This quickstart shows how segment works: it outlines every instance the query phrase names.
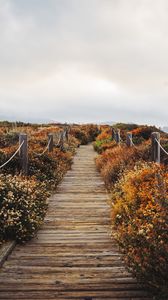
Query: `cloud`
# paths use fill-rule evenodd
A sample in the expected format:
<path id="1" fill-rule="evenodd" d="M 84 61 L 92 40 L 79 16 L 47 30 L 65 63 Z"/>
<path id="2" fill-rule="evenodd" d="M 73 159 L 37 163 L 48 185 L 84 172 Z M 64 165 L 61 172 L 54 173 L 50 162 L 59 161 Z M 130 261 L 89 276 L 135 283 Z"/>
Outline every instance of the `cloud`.
<path id="1" fill-rule="evenodd" d="M 34 0 L 27 1 L 15 0 L 0 0 L 0 96 L 1 116 L 8 118 L 39 120 L 48 120 L 52 118 L 62 120 L 96 121 L 109 120 L 129 121 L 162 124 L 167 122 L 166 106 L 168 95 L 168 73 L 167 69 L 168 59 L 167 53 L 168 45 L 167 35 L 168 27 L 167 13 L 168 9 L 168 4 L 166 0 L 127 0 L 87 0 L 83 1 L 73 0 Z"/>

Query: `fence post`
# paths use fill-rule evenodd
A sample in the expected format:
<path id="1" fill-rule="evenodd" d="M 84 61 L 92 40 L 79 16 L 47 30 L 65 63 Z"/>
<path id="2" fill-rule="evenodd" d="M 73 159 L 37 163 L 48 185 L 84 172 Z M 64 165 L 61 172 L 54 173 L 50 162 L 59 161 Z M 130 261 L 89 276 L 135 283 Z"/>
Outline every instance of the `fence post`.
<path id="1" fill-rule="evenodd" d="M 126 143 L 128 147 L 132 147 L 133 146 L 132 139 L 132 133 L 128 132 L 126 138 Z"/>
<path id="2" fill-rule="evenodd" d="M 117 129 L 115 133 L 115 140 L 117 144 L 120 144 L 120 129 Z"/>
<path id="3" fill-rule="evenodd" d="M 27 134 L 25 134 L 21 133 L 19 136 L 19 144 L 20 146 L 23 142 L 23 144 L 20 150 L 19 149 L 19 153 L 21 164 L 22 173 L 25 175 L 29 174 L 28 173 L 28 143 Z"/>
<path id="4" fill-rule="evenodd" d="M 51 134 L 48 134 L 48 141 L 50 141 L 48 148 L 48 152 L 52 152 L 53 150 L 53 134 L 49 133 Z"/>
<path id="5" fill-rule="evenodd" d="M 115 140 L 115 129 L 113 128 L 111 128 L 112 132 L 112 139 Z"/>
<path id="6" fill-rule="evenodd" d="M 158 132 L 153 132 L 151 136 L 152 140 L 152 161 L 156 162 L 156 163 L 160 164 L 160 147 L 157 142 L 157 140 L 160 144 L 160 133 Z"/>
<path id="7" fill-rule="evenodd" d="M 65 130 L 65 135 L 67 143 L 69 139 L 68 130 L 69 132 L 68 126 Z"/>
<path id="8" fill-rule="evenodd" d="M 63 130 L 60 134 L 60 149 L 63 150 L 64 148 L 64 132 Z"/>

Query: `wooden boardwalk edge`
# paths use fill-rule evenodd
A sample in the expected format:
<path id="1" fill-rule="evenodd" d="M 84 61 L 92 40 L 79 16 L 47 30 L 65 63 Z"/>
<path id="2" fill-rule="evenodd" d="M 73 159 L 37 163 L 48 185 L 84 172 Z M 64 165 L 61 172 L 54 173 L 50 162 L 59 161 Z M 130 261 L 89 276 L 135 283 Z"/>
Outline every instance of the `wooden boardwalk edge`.
<path id="1" fill-rule="evenodd" d="M 16 242 L 14 241 L 6 241 L 5 243 L 1 245 L 0 250 L 0 268 L 2 267 L 4 263 L 7 259 L 8 257 L 11 253 L 15 247 L 16 246 Z"/>
<path id="2" fill-rule="evenodd" d="M 28 242 L 24 245 L 16 245 L 10 254 L 0 270 L 0 299 L 45 300 L 55 299 L 60 300 L 126 300 L 152 300 L 152 297 L 143 285 L 139 284 L 126 269 L 118 246 L 111 234 L 111 227 L 110 208 L 108 195 L 101 177 L 96 168 L 94 160 L 96 155 L 91 144 L 79 148 L 74 159 L 74 163 L 71 170 L 69 170 L 60 184 L 55 194 L 50 197 L 48 210 L 44 224 L 39 231 L 37 237 Z"/>

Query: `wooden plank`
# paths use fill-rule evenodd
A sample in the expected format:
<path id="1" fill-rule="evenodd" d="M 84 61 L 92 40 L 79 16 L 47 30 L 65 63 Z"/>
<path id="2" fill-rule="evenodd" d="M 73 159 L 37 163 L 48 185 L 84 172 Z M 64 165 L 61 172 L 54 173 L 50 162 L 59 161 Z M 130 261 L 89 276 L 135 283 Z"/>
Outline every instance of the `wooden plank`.
<path id="1" fill-rule="evenodd" d="M 3 264 L 13 250 L 16 244 L 16 242 L 14 241 L 9 241 L 5 242 L 5 243 L 1 245 L 0 250 L 0 266 L 1 268 Z"/>
<path id="2" fill-rule="evenodd" d="M 82 146 L 78 151 L 73 164 L 72 169 L 68 171 L 64 179 L 60 185 L 56 193 L 51 196 L 49 203 L 49 209 L 44 224 L 36 237 L 25 245 L 17 245 L 12 253 L 2 267 L 0 274 L 0 299 L 32 299 L 46 299 L 71 299 L 90 300 L 94 299 L 133 300 L 151 300 L 152 299 L 146 289 L 137 282 L 126 269 L 118 246 L 111 233 L 110 207 L 107 193 L 101 178 L 96 169 L 94 162 L 95 153 L 90 145 L 88 146 Z"/>

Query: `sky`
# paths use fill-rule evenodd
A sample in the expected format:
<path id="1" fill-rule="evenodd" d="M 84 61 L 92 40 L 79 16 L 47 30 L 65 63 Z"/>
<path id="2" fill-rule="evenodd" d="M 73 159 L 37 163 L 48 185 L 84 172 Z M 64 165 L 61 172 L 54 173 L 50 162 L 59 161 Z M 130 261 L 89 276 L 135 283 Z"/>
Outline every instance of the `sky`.
<path id="1" fill-rule="evenodd" d="M 0 0 L 0 120 L 11 120 L 37 122 L 104 122 L 108 121 L 119 122 L 132 122 L 142 124 L 150 124 L 160 126 L 168 124 L 168 0 L 162 0 L 28 0 Z"/>

